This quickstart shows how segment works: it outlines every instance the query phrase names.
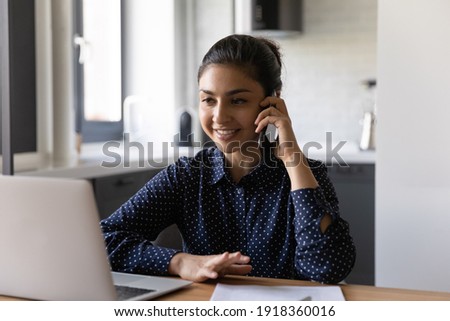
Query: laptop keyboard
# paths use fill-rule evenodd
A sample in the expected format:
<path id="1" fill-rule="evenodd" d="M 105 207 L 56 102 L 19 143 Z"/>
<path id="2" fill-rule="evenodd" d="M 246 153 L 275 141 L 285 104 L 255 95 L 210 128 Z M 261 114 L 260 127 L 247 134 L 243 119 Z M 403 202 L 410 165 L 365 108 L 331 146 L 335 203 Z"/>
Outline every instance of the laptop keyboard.
<path id="1" fill-rule="evenodd" d="M 148 293 L 154 292 L 157 290 L 137 288 L 126 286 L 115 285 L 115 287 L 117 295 L 119 301 L 123 301 L 140 295 Z"/>

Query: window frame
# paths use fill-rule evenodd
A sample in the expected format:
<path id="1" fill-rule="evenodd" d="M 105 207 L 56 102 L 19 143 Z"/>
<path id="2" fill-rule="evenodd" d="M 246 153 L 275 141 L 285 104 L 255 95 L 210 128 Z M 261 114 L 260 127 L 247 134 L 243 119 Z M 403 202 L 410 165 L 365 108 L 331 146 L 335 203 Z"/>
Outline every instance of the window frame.
<path id="1" fill-rule="evenodd" d="M 74 67 L 75 81 L 74 85 L 75 95 L 75 129 L 76 133 L 81 135 L 83 143 L 101 142 L 115 140 L 122 140 L 124 126 L 123 117 L 124 84 L 124 80 L 123 76 L 124 72 L 123 68 L 124 64 L 124 54 L 123 50 L 124 36 L 123 28 L 124 24 L 124 1 L 121 1 L 121 12 L 120 16 L 121 22 L 121 92 L 121 120 L 112 122 L 108 121 L 90 121 L 85 119 L 84 114 L 84 74 L 83 65 L 78 62 L 80 51 L 80 47 L 74 47 L 75 52 L 74 57 Z M 84 0 L 74 0 L 74 35 L 83 35 L 83 4 Z"/>

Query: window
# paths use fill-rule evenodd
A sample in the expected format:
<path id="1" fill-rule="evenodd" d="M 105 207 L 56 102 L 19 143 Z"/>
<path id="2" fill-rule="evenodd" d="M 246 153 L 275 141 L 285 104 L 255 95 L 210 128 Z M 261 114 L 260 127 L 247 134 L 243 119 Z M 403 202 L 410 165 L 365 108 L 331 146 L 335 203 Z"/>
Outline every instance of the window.
<path id="1" fill-rule="evenodd" d="M 94 1 L 75 1 L 75 19 L 76 23 L 74 41 L 77 52 L 76 58 L 77 94 L 77 123 L 76 128 L 82 135 L 85 142 L 112 140 L 121 139 L 123 130 L 122 111 L 122 98 L 121 23 L 121 0 L 98 0 Z"/>
<path id="2" fill-rule="evenodd" d="M 74 42 L 78 44 L 77 59 L 81 59 L 78 70 L 78 103 L 77 128 L 82 134 L 84 142 L 115 140 L 122 140 L 124 130 L 134 132 L 136 140 L 155 143 L 173 141 L 175 122 L 176 96 L 176 81 L 184 81 L 175 76 L 175 22 L 175 2 L 179 5 L 185 1 L 131 0 L 98 0 L 94 1 L 84 0 L 76 3 L 77 28 Z"/>

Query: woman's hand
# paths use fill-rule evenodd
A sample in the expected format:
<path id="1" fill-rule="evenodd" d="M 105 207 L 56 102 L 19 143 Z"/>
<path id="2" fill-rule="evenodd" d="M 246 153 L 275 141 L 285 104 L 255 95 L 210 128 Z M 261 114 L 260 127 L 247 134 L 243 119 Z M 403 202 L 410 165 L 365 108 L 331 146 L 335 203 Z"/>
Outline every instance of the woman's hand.
<path id="1" fill-rule="evenodd" d="M 279 159 L 283 161 L 286 167 L 293 162 L 298 161 L 301 154 L 301 151 L 296 139 L 284 100 L 278 97 L 272 96 L 268 96 L 259 104 L 263 109 L 258 116 L 254 124 L 257 125 L 256 132 L 259 133 L 269 124 L 273 124 L 278 130 L 278 145 L 275 154 Z"/>
<path id="2" fill-rule="evenodd" d="M 185 253 L 178 253 L 174 255 L 169 264 L 168 272 L 173 275 L 177 275 L 184 279 L 196 282 L 202 282 L 208 279 L 214 279 L 228 274 L 241 275 L 248 274 L 252 268 L 248 263 L 250 262 L 250 257 L 243 255 L 239 252 L 230 253 L 226 252 L 225 253 L 216 255 L 208 255 L 204 256 L 198 255 L 193 255 Z"/>
<path id="3" fill-rule="evenodd" d="M 291 181 L 291 190 L 295 190 L 303 188 L 316 188 L 318 183 L 310 169 L 308 162 L 298 144 L 295 136 L 284 100 L 278 97 L 272 96 L 267 96 L 260 104 L 263 109 L 259 114 L 255 122 L 257 126 L 255 131 L 259 133 L 269 124 L 273 124 L 278 130 L 278 141 L 275 153 L 276 157 L 283 161 Z"/>

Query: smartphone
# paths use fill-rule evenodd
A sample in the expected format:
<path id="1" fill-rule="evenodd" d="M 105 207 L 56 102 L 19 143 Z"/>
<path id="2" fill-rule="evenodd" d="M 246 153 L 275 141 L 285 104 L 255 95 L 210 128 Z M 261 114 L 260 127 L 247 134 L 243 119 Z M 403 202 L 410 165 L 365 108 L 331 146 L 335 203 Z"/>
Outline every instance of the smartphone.
<path id="1" fill-rule="evenodd" d="M 275 125 L 271 124 L 270 124 L 264 128 L 260 133 L 259 140 L 259 145 L 262 146 L 263 142 L 267 141 L 272 144 L 272 143 L 276 143 L 278 139 L 278 130 Z M 276 95 L 275 91 L 272 95 L 272 96 L 276 96 Z M 269 105 L 267 108 L 271 107 L 271 105 Z"/>
<path id="2" fill-rule="evenodd" d="M 278 130 L 275 125 L 271 124 L 270 124 L 267 126 L 261 131 L 259 140 L 260 140 L 261 144 L 264 140 L 264 136 L 267 138 L 265 139 L 271 143 L 273 143 L 277 142 L 278 138 Z"/>

